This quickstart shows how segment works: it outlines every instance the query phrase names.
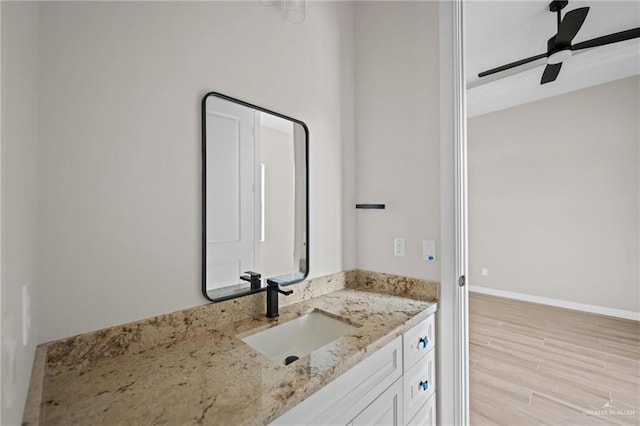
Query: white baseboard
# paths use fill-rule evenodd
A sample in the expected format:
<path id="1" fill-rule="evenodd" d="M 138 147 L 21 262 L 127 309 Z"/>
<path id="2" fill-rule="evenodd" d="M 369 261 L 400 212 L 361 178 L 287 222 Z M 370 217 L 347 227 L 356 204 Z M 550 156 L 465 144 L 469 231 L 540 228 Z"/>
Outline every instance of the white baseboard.
<path id="1" fill-rule="evenodd" d="M 524 294 L 470 285 L 468 291 L 479 293 L 529 302 L 553 306 L 597 314 L 626 319 L 640 321 L 640 312 L 629 311 L 593 305 L 579 303 L 562 300 Z"/>

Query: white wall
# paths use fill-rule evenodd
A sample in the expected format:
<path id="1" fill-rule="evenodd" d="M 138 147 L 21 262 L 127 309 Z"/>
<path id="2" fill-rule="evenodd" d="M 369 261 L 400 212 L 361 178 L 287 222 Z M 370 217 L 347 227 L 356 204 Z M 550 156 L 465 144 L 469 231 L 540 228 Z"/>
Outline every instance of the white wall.
<path id="1" fill-rule="evenodd" d="M 640 77 L 636 76 L 509 109 L 472 118 L 468 121 L 470 281 L 472 285 L 589 305 L 636 312 L 640 311 L 639 251 Z M 482 267 L 488 268 L 488 277 L 481 276 Z"/>
<path id="2" fill-rule="evenodd" d="M 352 53 L 352 5 L 338 2 L 306 2 L 307 20 L 298 26 L 285 22 L 278 7 L 268 8 L 257 2 L 121 3 L 70 2 L 41 4 L 40 29 L 40 197 L 39 220 L 41 232 L 40 342 L 198 305 L 205 302 L 200 291 L 200 99 L 212 89 L 305 121 L 310 129 L 311 278 L 339 271 L 355 257 L 351 250 L 342 253 L 342 237 L 353 233 L 352 223 L 343 228 L 342 197 L 342 147 L 354 143 L 349 138 L 353 89 L 349 63 Z"/>
<path id="3" fill-rule="evenodd" d="M 30 295 L 38 294 L 39 289 L 37 275 L 37 180 L 38 102 L 37 81 L 38 59 L 38 4 L 28 2 L 1 2 L 2 18 L 1 24 L 2 38 L 2 156 L 1 160 L 2 230 L 1 248 L 2 352 L 2 399 L 0 425 L 17 425 L 21 423 L 23 409 L 30 377 L 37 336 L 35 317 L 31 322 L 26 347 L 22 343 L 22 287 L 26 286 Z M 31 310 L 37 308 L 32 299 Z"/>
<path id="4" fill-rule="evenodd" d="M 355 9 L 355 59 L 356 163 L 357 203 L 386 203 L 386 210 L 358 210 L 357 215 L 357 264 L 359 268 L 440 281 L 440 263 L 422 261 L 422 239 L 437 239 L 440 235 L 439 102 L 438 2 L 357 2 Z M 406 257 L 393 257 L 393 237 L 406 238 Z"/>
<path id="5" fill-rule="evenodd" d="M 342 145 L 341 150 L 341 171 L 342 199 L 341 226 L 342 248 L 343 270 L 351 270 L 356 268 L 356 212 L 354 207 L 356 203 L 356 171 L 355 106 L 355 13 L 354 8 L 352 4 L 352 13 L 349 20 L 351 31 L 345 32 L 341 35 L 341 77 L 340 75 L 342 97 L 341 112 Z M 314 260 L 310 258 L 312 266 Z"/>

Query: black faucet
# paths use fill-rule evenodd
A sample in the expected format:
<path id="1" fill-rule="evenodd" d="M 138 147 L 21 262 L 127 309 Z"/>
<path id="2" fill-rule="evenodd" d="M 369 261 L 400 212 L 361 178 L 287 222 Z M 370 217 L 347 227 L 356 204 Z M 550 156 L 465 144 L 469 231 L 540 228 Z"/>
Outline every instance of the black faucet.
<path id="1" fill-rule="evenodd" d="M 278 307 L 278 292 L 286 296 L 293 294 L 293 290 L 285 290 L 280 287 L 280 282 L 276 280 L 267 279 L 267 311 L 266 316 L 269 318 L 274 318 L 279 316 Z"/>
<path id="2" fill-rule="evenodd" d="M 243 275 L 245 276 L 240 276 L 240 279 L 251 283 L 250 289 L 255 290 L 261 288 L 261 275 L 262 274 L 251 271 L 245 271 L 245 274 L 249 274 L 249 276 Z"/>

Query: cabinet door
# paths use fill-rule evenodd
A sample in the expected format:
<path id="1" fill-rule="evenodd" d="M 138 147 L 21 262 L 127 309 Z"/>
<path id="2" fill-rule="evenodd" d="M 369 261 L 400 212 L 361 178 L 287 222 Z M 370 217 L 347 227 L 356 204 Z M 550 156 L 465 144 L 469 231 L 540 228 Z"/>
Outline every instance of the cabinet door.
<path id="1" fill-rule="evenodd" d="M 404 426 L 403 415 L 402 393 L 403 393 L 402 379 L 398 379 L 384 392 L 357 416 L 353 420 L 350 424 L 354 426 L 387 425 L 400 426 Z"/>
<path id="2" fill-rule="evenodd" d="M 387 389 L 395 382 L 402 382 L 402 339 L 400 336 L 331 382 L 314 394 L 275 420 L 270 426 L 328 425 L 345 425 Z"/>
<path id="3" fill-rule="evenodd" d="M 429 400 L 407 424 L 406 426 L 436 426 L 436 396 L 433 394 Z"/>

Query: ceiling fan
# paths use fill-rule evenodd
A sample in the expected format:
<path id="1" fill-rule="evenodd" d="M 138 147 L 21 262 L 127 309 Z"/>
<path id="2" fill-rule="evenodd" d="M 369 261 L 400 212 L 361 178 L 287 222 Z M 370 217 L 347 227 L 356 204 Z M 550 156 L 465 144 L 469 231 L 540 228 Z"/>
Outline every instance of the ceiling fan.
<path id="1" fill-rule="evenodd" d="M 478 77 L 483 77 L 517 67 L 546 57 L 547 63 L 541 79 L 541 84 L 545 84 L 556 80 L 562 66 L 563 61 L 572 56 L 573 52 L 619 42 L 640 37 L 640 27 L 614 33 L 578 43 L 571 43 L 583 24 L 589 11 L 589 6 L 568 11 L 562 19 L 561 10 L 568 5 L 568 0 L 554 0 L 549 5 L 549 11 L 557 13 L 557 33 L 547 41 L 547 52 L 481 72 Z"/>

